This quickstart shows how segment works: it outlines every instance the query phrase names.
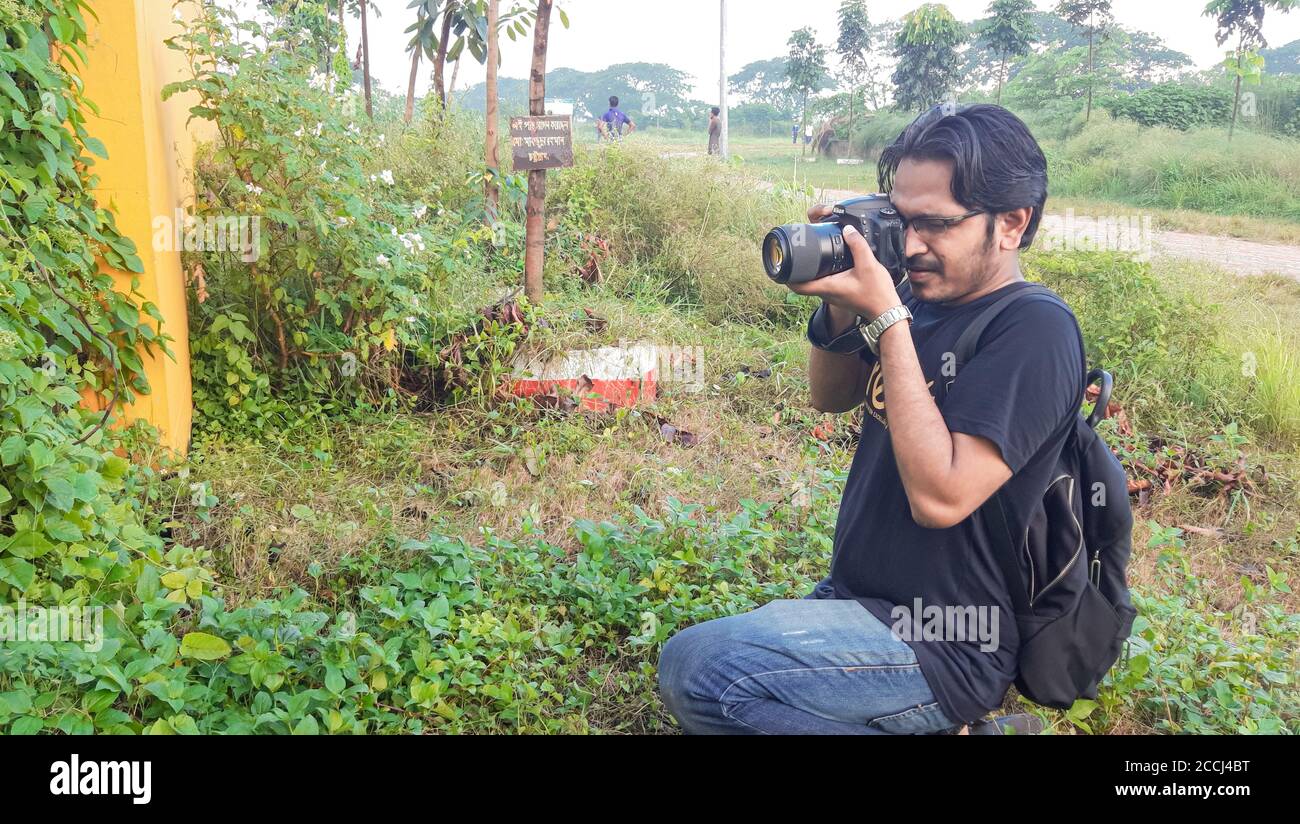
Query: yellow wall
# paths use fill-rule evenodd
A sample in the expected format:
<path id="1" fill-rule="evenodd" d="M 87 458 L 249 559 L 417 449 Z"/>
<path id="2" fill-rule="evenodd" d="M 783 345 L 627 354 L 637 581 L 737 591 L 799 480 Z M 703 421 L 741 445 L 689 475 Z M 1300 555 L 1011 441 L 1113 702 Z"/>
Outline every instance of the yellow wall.
<path id="1" fill-rule="evenodd" d="M 174 220 L 175 210 L 191 202 L 195 124 L 185 124 L 192 101 L 179 95 L 163 103 L 161 87 L 186 76 L 183 55 L 167 48 L 162 40 L 177 33 L 170 0 L 95 0 L 92 7 L 99 20 L 86 16 L 90 26 L 88 64 L 81 73 L 87 97 L 99 107 L 99 115 L 87 111 L 87 130 L 104 142 L 110 156 L 93 167 L 100 180 L 96 192 L 100 205 L 115 211 L 118 228 L 135 242 L 145 272 L 139 276 L 141 295 L 158 306 L 164 318 L 163 331 L 170 335 L 174 360 L 161 353 L 143 357 L 152 391 L 124 409 L 127 419 L 147 419 L 161 430 L 164 444 L 182 454 L 188 449 L 192 416 L 185 284 L 179 249 L 154 249 L 153 221 L 157 215 Z M 121 289 L 129 290 L 132 274 L 113 271 Z"/>

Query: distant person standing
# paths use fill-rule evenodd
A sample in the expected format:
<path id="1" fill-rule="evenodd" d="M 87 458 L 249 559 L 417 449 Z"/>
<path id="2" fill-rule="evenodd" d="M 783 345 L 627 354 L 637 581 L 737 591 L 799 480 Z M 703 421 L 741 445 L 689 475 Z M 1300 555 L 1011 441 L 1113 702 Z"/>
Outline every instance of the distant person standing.
<path id="1" fill-rule="evenodd" d="M 797 122 L 792 124 L 792 145 L 797 145 L 798 139 L 799 126 Z"/>
<path id="2" fill-rule="evenodd" d="M 804 145 L 806 146 L 812 142 L 813 134 L 813 128 L 811 124 L 806 125 L 804 133 Z"/>
<path id="3" fill-rule="evenodd" d="M 721 154 L 721 147 L 720 143 L 721 129 L 720 108 L 715 106 L 711 108 L 708 130 L 708 155 Z"/>
<path id="4" fill-rule="evenodd" d="M 628 134 L 632 133 L 636 127 L 631 119 L 619 109 L 619 98 L 612 95 L 609 99 L 609 109 L 601 116 L 598 126 L 603 136 L 612 140 L 622 139 L 624 123 L 628 126 Z"/>

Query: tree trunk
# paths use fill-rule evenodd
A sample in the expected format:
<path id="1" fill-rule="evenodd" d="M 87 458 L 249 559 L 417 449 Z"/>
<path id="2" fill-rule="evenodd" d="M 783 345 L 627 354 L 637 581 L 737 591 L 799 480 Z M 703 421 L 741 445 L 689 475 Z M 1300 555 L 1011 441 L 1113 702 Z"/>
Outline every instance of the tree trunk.
<path id="1" fill-rule="evenodd" d="M 1000 99 L 1005 75 L 1006 57 L 1005 53 L 1002 57 L 999 72 L 996 102 L 1000 106 Z"/>
<path id="2" fill-rule="evenodd" d="M 801 121 L 799 137 L 801 144 L 801 157 L 806 157 L 807 145 L 805 138 L 807 127 L 808 116 L 807 111 L 807 99 L 808 93 L 805 91 L 803 95 Z"/>
<path id="3" fill-rule="evenodd" d="M 485 180 L 485 193 L 486 215 L 489 223 L 495 222 L 498 213 L 499 199 L 499 190 L 496 180 L 499 168 L 499 141 L 497 128 L 498 112 L 498 73 L 499 51 L 498 31 L 499 13 L 499 0 L 489 0 L 488 11 L 486 81 L 486 131 L 485 164 L 490 171 L 491 176 Z"/>
<path id="4" fill-rule="evenodd" d="M 852 145 L 855 113 L 856 89 L 851 87 L 850 92 L 850 118 L 847 137 L 850 151 L 852 151 Z"/>
<path id="5" fill-rule="evenodd" d="M 409 125 L 413 117 L 416 85 L 418 68 L 420 60 L 421 46 L 417 43 L 413 53 L 410 73 L 408 83 L 408 87 L 404 117 L 405 124 Z"/>
<path id="6" fill-rule="evenodd" d="M 1241 54 L 1239 51 L 1238 56 L 1238 72 L 1234 82 L 1234 94 L 1232 115 L 1230 121 L 1230 126 L 1228 139 L 1231 141 L 1235 130 L 1235 123 L 1238 115 L 1241 84 L 1240 66 L 1241 62 Z"/>
<path id="7" fill-rule="evenodd" d="M 346 60 L 347 48 L 347 37 L 345 25 L 345 18 L 346 0 L 338 0 L 338 23 L 341 33 L 343 55 L 343 59 Z M 337 87 L 337 91 L 342 91 L 342 87 Z"/>
<path id="8" fill-rule="evenodd" d="M 1088 84 L 1087 105 L 1085 118 L 1085 122 L 1089 122 L 1093 98 L 1093 34 L 1090 29 L 1089 34 L 1088 73 Z"/>
<path id="9" fill-rule="evenodd" d="M 440 103 L 445 110 L 446 104 L 446 92 L 444 86 L 444 69 L 449 46 L 448 42 L 454 13 L 458 4 L 455 0 L 450 0 L 444 10 L 437 53 L 435 57 L 434 76 L 434 83 Z"/>
<path id="10" fill-rule="evenodd" d="M 1235 130 L 1235 123 L 1238 115 L 1241 84 L 1241 72 L 1244 53 L 1244 44 L 1245 36 L 1243 31 L 1239 38 L 1239 43 L 1237 51 L 1237 60 L 1236 75 L 1234 81 L 1234 98 L 1228 139 L 1231 141 Z"/>
<path id="11" fill-rule="evenodd" d="M 450 105 L 457 81 L 459 68 L 463 54 L 453 62 L 453 68 L 447 91 L 448 99 L 448 107 Z"/>
<path id="12" fill-rule="evenodd" d="M 546 170 L 529 171 L 526 217 L 525 295 L 535 305 L 540 304 L 543 293 L 542 277 L 544 261 Z M 530 78 L 530 114 L 534 116 L 545 116 L 545 71 L 550 17 L 554 0 L 539 0 L 534 32 L 534 45 Z"/>
<path id="13" fill-rule="evenodd" d="M 360 11 L 362 34 L 362 40 L 364 91 L 367 116 L 373 119 L 372 96 L 369 51 L 367 17 L 367 0 L 360 0 Z"/>

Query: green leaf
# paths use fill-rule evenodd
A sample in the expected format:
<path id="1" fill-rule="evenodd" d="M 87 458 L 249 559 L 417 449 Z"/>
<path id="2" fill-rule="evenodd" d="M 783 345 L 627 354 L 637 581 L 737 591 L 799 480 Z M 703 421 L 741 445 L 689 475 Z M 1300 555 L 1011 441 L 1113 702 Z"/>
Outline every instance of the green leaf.
<path id="1" fill-rule="evenodd" d="M 40 733 L 43 728 L 43 721 L 40 717 L 30 716 L 23 716 L 15 721 L 10 728 L 10 734 L 15 735 L 34 735 Z"/>
<path id="2" fill-rule="evenodd" d="M 5 466 L 12 466 L 20 462 L 27 453 L 27 442 L 22 435 L 14 434 L 5 439 L 0 445 L 0 458 Z"/>
<path id="3" fill-rule="evenodd" d="M 180 650 L 181 656 L 207 661 L 217 660 L 226 656 L 231 652 L 231 647 L 227 642 L 216 636 L 201 632 L 192 632 L 186 634 L 182 639 Z"/>
<path id="4" fill-rule="evenodd" d="M 76 492 L 74 485 L 65 479 L 57 476 L 45 479 L 44 484 L 47 490 L 46 501 L 57 509 L 64 512 L 70 511 L 75 502 Z"/>
<path id="5" fill-rule="evenodd" d="M 47 535 L 57 541 L 68 543 L 74 543 L 82 540 L 84 536 L 81 529 L 76 525 L 62 518 L 47 516 L 45 527 Z"/>
<path id="6" fill-rule="evenodd" d="M 152 601 L 157 595 L 160 590 L 159 576 L 157 570 L 153 565 L 146 562 L 136 584 L 136 594 L 140 601 L 146 603 Z"/>
<path id="7" fill-rule="evenodd" d="M 23 429 L 30 428 L 32 424 L 47 412 L 46 406 L 36 397 L 28 395 L 13 402 L 10 406 L 18 415 Z"/>
<path id="8" fill-rule="evenodd" d="M 183 589 L 188 582 L 189 578 L 184 572 L 174 571 L 166 574 L 161 577 L 161 583 L 166 587 L 170 589 Z"/>
<path id="9" fill-rule="evenodd" d="M 14 535 L 4 547 L 9 553 L 19 558 L 34 558 L 42 556 L 54 549 L 54 545 L 47 540 L 43 534 L 29 530 L 25 530 Z"/>
<path id="10" fill-rule="evenodd" d="M 6 708 L 11 713 L 15 714 L 28 713 L 32 708 L 32 702 L 30 693 L 22 691 L 10 691 L 0 693 L 0 705 Z"/>
<path id="11" fill-rule="evenodd" d="M 14 557 L 0 559 L 0 580 L 16 587 L 21 591 L 27 590 L 34 581 L 36 569 L 32 564 L 20 558 Z"/>
<path id="12" fill-rule="evenodd" d="M 307 715 L 292 729 L 292 735 L 319 735 L 319 726 L 314 716 Z"/>

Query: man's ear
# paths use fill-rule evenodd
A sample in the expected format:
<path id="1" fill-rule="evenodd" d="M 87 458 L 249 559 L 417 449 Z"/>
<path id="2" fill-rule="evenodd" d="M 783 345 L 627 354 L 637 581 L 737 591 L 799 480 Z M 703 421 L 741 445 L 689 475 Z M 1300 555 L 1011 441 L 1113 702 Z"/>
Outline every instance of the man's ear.
<path id="1" fill-rule="evenodd" d="M 1006 251 L 1014 251 L 1019 249 L 1021 240 L 1029 225 L 1033 211 L 1031 207 L 1024 207 L 999 214 L 997 218 L 999 226 L 999 249 Z"/>

